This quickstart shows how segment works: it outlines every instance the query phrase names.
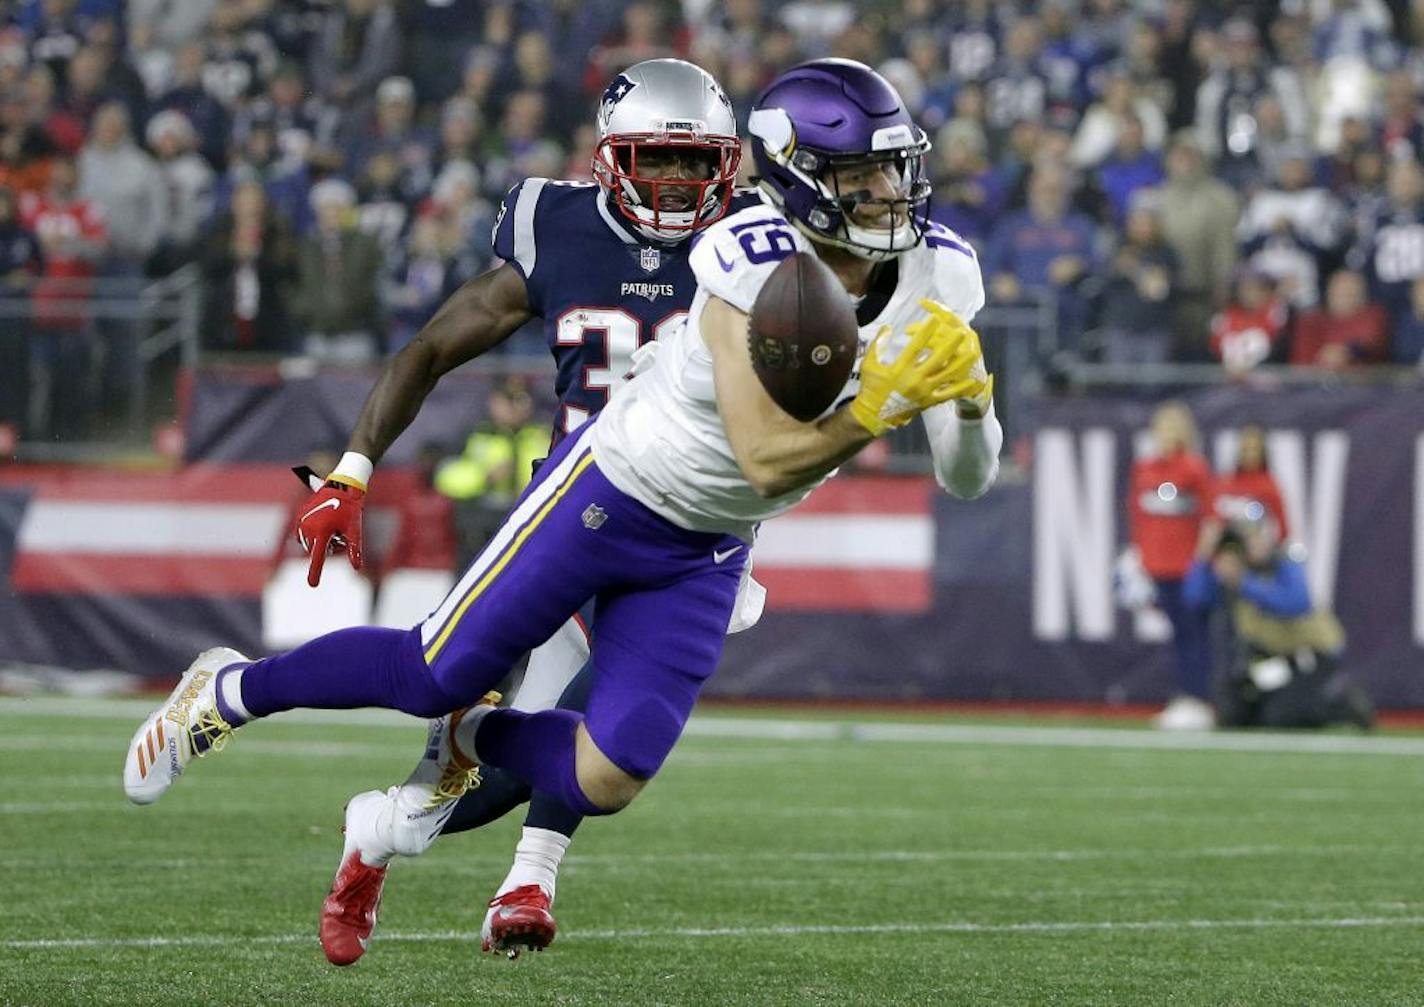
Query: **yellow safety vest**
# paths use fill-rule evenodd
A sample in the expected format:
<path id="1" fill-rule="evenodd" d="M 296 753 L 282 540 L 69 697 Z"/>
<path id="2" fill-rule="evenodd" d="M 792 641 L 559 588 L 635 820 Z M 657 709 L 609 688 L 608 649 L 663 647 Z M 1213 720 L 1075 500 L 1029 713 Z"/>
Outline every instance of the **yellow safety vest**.
<path id="1" fill-rule="evenodd" d="M 468 437 L 463 454 L 441 464 L 435 473 L 435 489 L 451 499 L 466 500 L 488 495 L 511 498 L 523 490 L 532 477 L 533 462 L 545 456 L 548 449 L 548 434 L 545 427 L 527 425 L 514 433 L 501 432 L 486 428 L 478 429 Z"/>

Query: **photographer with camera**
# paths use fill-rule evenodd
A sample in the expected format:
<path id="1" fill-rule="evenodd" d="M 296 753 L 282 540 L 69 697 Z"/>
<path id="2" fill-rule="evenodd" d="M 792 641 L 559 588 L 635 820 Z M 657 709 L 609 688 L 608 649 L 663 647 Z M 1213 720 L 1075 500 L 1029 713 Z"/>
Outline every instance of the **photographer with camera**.
<path id="1" fill-rule="evenodd" d="M 1184 603 L 1203 613 L 1220 607 L 1226 614 L 1232 640 L 1230 663 L 1218 678 L 1217 724 L 1224 727 L 1320 727 L 1336 724 L 1352 724 L 1366 730 L 1373 725 L 1373 712 L 1367 696 L 1338 671 L 1345 632 L 1332 612 L 1312 606 L 1304 567 L 1282 548 L 1278 523 L 1260 500 L 1243 500 L 1227 522 L 1214 518 L 1203 521 L 1195 559 L 1182 586 Z"/>

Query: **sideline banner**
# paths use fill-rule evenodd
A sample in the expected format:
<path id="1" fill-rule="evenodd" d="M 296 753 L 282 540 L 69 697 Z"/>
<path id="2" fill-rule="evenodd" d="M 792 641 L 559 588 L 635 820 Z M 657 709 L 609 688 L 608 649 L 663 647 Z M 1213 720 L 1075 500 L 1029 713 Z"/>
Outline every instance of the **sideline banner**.
<path id="1" fill-rule="evenodd" d="M 982 500 L 963 504 L 935 494 L 933 608 L 924 616 L 903 618 L 846 613 L 834 621 L 771 612 L 758 630 L 733 640 L 713 687 L 718 693 L 821 697 L 1047 699 L 1123 702 L 1162 700 L 1171 690 L 1164 621 L 1116 609 L 1111 588 L 1112 563 L 1127 537 L 1124 507 L 1127 473 L 1158 400 L 1094 396 L 1031 401 L 1021 424 L 1022 482 L 1004 481 Z M 1202 428 L 1206 455 L 1221 470 L 1230 465 L 1238 427 L 1252 422 L 1267 428 L 1271 466 L 1281 488 L 1294 539 L 1304 548 L 1310 585 L 1317 603 L 1334 606 L 1349 635 L 1345 666 L 1383 707 L 1424 707 L 1424 392 L 1405 386 L 1362 388 L 1216 388 L 1184 396 Z"/>
<path id="2" fill-rule="evenodd" d="M 1127 471 L 1156 401 L 1095 396 L 1030 400 L 1018 423 L 1021 472 L 973 503 L 950 500 L 930 480 L 846 475 L 827 484 L 802 508 L 765 526 L 754 556 L 756 573 L 771 591 L 763 625 L 729 640 L 726 658 L 708 692 L 725 696 L 890 699 L 1016 699 L 1151 702 L 1171 691 L 1162 622 L 1116 609 L 1111 590 L 1112 563 L 1126 536 L 1123 506 Z M 196 386 L 189 447 L 213 451 L 176 475 L 128 475 L 48 468 L 0 470 L 0 660 L 125 670 L 171 678 L 197 650 L 220 643 L 262 651 L 262 593 L 272 580 L 297 488 L 283 466 L 312 444 L 287 448 L 295 416 L 331 411 L 330 431 L 343 430 L 350 402 L 365 392 L 342 383 L 315 397 L 249 380 L 237 389 Z M 1310 584 L 1317 600 L 1334 606 L 1349 634 L 1346 666 L 1384 707 L 1424 706 L 1424 395 L 1410 388 L 1215 388 L 1185 397 L 1202 427 L 1207 455 L 1223 468 L 1232 454 L 1235 430 L 1245 422 L 1263 424 L 1294 536 L 1306 550 Z M 403 440 L 413 448 L 436 430 L 456 442 L 474 421 L 482 389 L 456 381 L 428 427 Z M 382 467 L 386 501 L 372 500 L 372 535 L 388 537 L 405 472 Z M 234 403 L 251 396 L 282 398 L 281 408 L 238 408 Z"/>

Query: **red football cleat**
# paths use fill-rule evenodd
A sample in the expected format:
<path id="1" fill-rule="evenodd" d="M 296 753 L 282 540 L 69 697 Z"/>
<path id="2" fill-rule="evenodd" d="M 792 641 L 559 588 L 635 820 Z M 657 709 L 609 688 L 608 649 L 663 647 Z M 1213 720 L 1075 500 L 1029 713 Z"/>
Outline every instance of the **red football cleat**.
<path id="1" fill-rule="evenodd" d="M 541 951 L 554 941 L 557 928 L 555 920 L 550 911 L 551 900 L 538 884 L 529 884 L 514 889 L 490 901 L 482 930 L 482 950 L 486 952 L 503 952 L 513 960 L 525 949 Z"/>
<path id="2" fill-rule="evenodd" d="M 359 851 L 353 850 L 343 861 L 333 881 L 332 887 L 322 906 L 319 929 L 320 941 L 327 958 L 334 965 L 342 966 L 352 964 L 363 955 L 376 921 L 387 871 L 386 867 L 372 867 L 362 863 Z"/>

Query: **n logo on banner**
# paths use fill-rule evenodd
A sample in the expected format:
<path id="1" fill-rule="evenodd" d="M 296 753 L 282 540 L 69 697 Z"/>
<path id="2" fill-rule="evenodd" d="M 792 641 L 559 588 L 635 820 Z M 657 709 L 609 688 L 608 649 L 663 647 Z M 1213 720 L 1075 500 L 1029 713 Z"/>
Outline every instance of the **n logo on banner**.
<path id="1" fill-rule="evenodd" d="M 1115 434 L 1109 429 L 1092 428 L 1082 432 L 1082 463 L 1078 465 L 1073 431 L 1052 427 L 1038 432 L 1035 444 L 1033 500 L 1034 518 L 1033 627 L 1037 639 L 1067 640 L 1075 622 L 1077 637 L 1086 640 L 1108 640 L 1114 635 L 1115 623 L 1111 588 L 1117 502 L 1114 495 L 1116 454 Z"/>

